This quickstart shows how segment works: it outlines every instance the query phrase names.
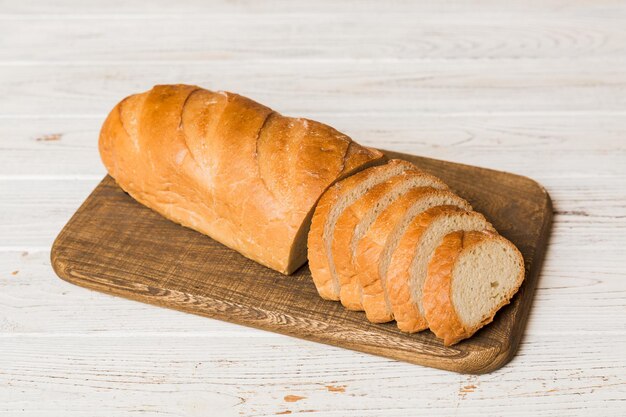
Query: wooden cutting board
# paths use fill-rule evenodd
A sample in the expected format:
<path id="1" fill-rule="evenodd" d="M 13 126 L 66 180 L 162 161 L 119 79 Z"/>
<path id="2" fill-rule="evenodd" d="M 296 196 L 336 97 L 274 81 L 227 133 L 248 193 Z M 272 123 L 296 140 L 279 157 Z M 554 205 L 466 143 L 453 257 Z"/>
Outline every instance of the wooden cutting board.
<path id="1" fill-rule="evenodd" d="M 363 313 L 348 311 L 337 302 L 323 300 L 318 296 L 306 265 L 291 276 L 285 276 L 257 264 L 201 234 L 171 222 L 136 202 L 119 188 L 111 177 L 105 177 L 74 215 L 58 236 L 51 251 L 52 267 L 62 279 L 87 288 L 135 300 L 288 335 L 422 365 L 465 373 L 483 373 L 495 370 L 507 363 L 514 355 L 521 339 L 535 290 L 551 224 L 552 210 L 549 195 L 539 184 L 525 177 L 481 168 L 386 151 L 389 157 L 405 159 L 443 179 L 455 191 L 486 216 L 502 234 L 516 244 L 524 255 L 527 273 L 524 284 L 510 305 L 501 310 L 494 321 L 471 338 L 452 347 L 446 347 L 428 331 L 411 335 L 400 332 L 394 324 L 370 324 Z"/>

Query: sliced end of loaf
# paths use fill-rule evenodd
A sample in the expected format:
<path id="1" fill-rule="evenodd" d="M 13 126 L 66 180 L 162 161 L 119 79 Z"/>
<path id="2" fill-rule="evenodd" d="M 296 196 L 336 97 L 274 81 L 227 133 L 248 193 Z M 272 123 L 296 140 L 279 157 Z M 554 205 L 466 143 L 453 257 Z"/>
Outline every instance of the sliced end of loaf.
<path id="1" fill-rule="evenodd" d="M 386 161 L 383 153 L 373 148 L 366 148 L 359 146 L 350 146 L 346 158 L 347 162 L 341 174 L 332 185 L 350 176 L 381 164 Z M 308 239 L 309 233 L 312 227 L 312 221 L 315 210 L 321 201 L 321 197 L 310 209 L 296 234 L 290 255 L 287 270 L 283 273 L 290 274 L 294 272 L 307 261 L 308 255 Z"/>
<path id="2" fill-rule="evenodd" d="M 344 159 L 343 169 L 333 183 L 329 184 L 328 188 L 340 181 L 350 176 L 386 162 L 384 154 L 377 149 L 360 146 L 355 142 L 351 141 L 347 149 Z M 284 273 L 291 274 L 307 261 L 307 241 L 309 232 L 311 227 L 312 219 L 316 206 L 319 201 L 319 198 L 310 208 L 296 233 L 290 254 L 287 269 Z"/>
<path id="3" fill-rule="evenodd" d="M 423 289 L 423 301 L 424 311 L 430 327 L 437 337 L 443 339 L 445 345 L 452 345 L 472 335 L 479 329 L 492 321 L 496 313 L 503 305 L 508 304 L 523 282 L 525 272 L 523 258 L 520 252 L 510 241 L 493 233 L 467 232 L 458 231 L 446 235 L 434 253 L 428 267 L 427 277 Z"/>

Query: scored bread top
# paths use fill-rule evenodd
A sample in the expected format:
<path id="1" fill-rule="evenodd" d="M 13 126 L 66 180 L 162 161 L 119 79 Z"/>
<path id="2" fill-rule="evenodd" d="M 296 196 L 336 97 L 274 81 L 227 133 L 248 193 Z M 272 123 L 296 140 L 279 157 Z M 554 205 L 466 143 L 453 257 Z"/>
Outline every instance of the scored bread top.
<path id="1" fill-rule="evenodd" d="M 387 273 L 389 295 L 395 319 L 400 330 L 408 332 L 415 332 L 427 329 L 428 323 L 424 317 L 423 308 L 421 304 L 423 283 L 425 279 L 428 262 L 433 252 L 446 234 L 458 230 L 494 230 L 490 223 L 479 213 L 450 206 L 441 206 L 429 209 L 414 218 L 401 237 L 391 258 Z"/>
<path id="2" fill-rule="evenodd" d="M 348 137 L 328 126 L 309 120 L 284 117 L 267 107 L 239 95 L 226 92 L 214 92 L 190 85 L 162 85 L 140 94 L 130 96 L 118 103 L 108 116 L 101 130 L 99 144 L 101 158 L 109 173 L 123 189 L 138 201 L 174 221 L 203 233 L 258 262 L 283 273 L 291 273 L 306 261 L 306 238 L 311 212 L 320 195 L 335 181 L 382 158 L 379 151 L 357 145 Z"/>
<path id="3" fill-rule="evenodd" d="M 373 187 L 351 205 L 347 206 L 336 222 L 332 240 L 331 249 L 338 281 L 340 285 L 340 298 L 343 305 L 347 308 L 353 310 L 362 310 L 361 299 L 361 286 L 355 276 L 357 272 L 354 263 L 353 255 L 356 250 L 356 244 L 362 235 L 381 212 L 395 200 L 412 189 L 420 187 L 430 187 L 438 189 L 446 189 L 447 187 L 440 179 L 420 171 L 409 170 L 393 177 Z"/>
<path id="4" fill-rule="evenodd" d="M 386 287 L 387 265 L 400 237 L 413 218 L 420 213 L 432 207 L 443 205 L 457 206 L 470 211 L 471 207 L 465 200 L 449 191 L 430 188 L 413 188 L 395 200 L 380 213 L 359 239 L 355 253 L 356 276 L 363 290 L 362 302 L 368 319 L 376 323 L 389 321 L 393 319 L 393 314 Z"/>
<path id="5" fill-rule="evenodd" d="M 444 341 L 445 346 L 452 345 L 474 334 L 478 329 L 492 321 L 497 311 L 504 305 L 508 303 L 521 284 L 524 278 L 524 269 L 523 258 L 515 246 L 506 239 L 491 232 L 468 232 L 458 231 L 446 235 L 433 254 L 428 266 L 427 276 L 423 288 L 423 304 L 425 316 L 433 333 Z"/>
<path id="6" fill-rule="evenodd" d="M 322 298 L 330 300 L 340 300 L 340 288 L 331 251 L 331 247 L 335 224 L 344 209 L 358 199 L 371 188 L 388 179 L 409 170 L 418 171 L 412 163 L 400 160 L 390 160 L 387 164 L 369 168 L 338 182 L 327 190 L 320 199 L 314 212 L 307 242 L 309 262 L 312 277 L 318 292 Z"/>

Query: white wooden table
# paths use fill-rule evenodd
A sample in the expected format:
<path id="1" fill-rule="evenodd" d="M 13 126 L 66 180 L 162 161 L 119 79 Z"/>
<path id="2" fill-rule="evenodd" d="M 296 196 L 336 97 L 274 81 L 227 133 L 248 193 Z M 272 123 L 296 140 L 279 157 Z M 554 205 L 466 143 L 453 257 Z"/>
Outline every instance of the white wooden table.
<path id="1" fill-rule="evenodd" d="M 282 414 L 331 416 L 502 415 L 626 415 L 626 2 L 561 0 L 529 2 L 471 1 L 440 2 L 274 1 L 264 4 L 254 1 L 158 1 L 0 0 L 0 416 L 254 416 Z M 466 376 L 402 363 L 123 300 L 75 287 L 56 278 L 49 264 L 49 251 L 53 238 L 104 174 L 97 151 L 98 130 L 107 112 L 120 98 L 156 84 L 182 82 L 239 92 L 289 115 L 313 118 L 331 124 L 364 144 L 514 172 L 532 177 L 546 186 L 555 203 L 554 229 L 527 329 L 517 357 L 500 371 L 480 376 Z"/>

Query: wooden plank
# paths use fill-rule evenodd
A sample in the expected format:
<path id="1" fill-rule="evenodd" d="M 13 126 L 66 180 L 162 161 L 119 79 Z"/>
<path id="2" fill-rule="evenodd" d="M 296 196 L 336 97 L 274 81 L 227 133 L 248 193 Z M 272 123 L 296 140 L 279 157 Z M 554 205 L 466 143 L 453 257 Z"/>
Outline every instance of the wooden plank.
<path id="1" fill-rule="evenodd" d="M 525 338 L 518 354 L 511 366 L 487 375 L 459 375 L 310 343 L 291 338 L 221 338 L 178 335 L 169 336 L 149 336 L 137 334 L 131 337 L 85 337 L 61 336 L 39 337 L 0 337 L 0 382 L 0 414 L 27 416 L 74 416 L 147 415 L 234 416 L 274 415 L 288 411 L 300 416 L 399 416 L 414 417 L 417 409 L 429 416 L 447 416 L 456 415 L 483 417 L 486 413 L 500 416 L 621 415 L 626 397 L 625 365 L 622 359 L 626 344 L 625 339 L 600 334 L 595 337 L 569 337 L 568 344 L 576 349 L 563 349 L 563 338 L 552 334 Z M 297 401 L 289 401 L 289 395 L 303 397 Z"/>
<path id="2" fill-rule="evenodd" d="M 306 266 L 288 278 L 263 267 L 195 232 L 178 226 L 132 200 L 108 177 L 100 184 L 60 234 L 53 246 L 51 257 L 53 266 L 59 276 L 72 283 L 116 295 L 311 340 L 424 365 L 466 373 L 483 373 L 497 369 L 509 361 L 517 349 L 530 307 L 551 223 L 552 211 L 550 200 L 545 190 L 529 179 L 499 172 L 389 152 L 390 157 L 404 158 L 439 176 L 487 217 L 502 234 L 516 244 L 524 255 L 527 271 L 526 280 L 513 302 L 500 313 L 495 321 L 472 338 L 452 347 L 445 347 L 429 331 L 410 336 L 400 332 L 393 323 L 373 326 L 364 319 L 363 314 L 346 310 L 338 303 L 324 301 L 318 296 Z"/>
<path id="3" fill-rule="evenodd" d="M 452 148 L 455 153 L 461 146 L 464 150 L 481 149 L 496 153 L 502 146 L 505 151 L 514 150 L 528 151 L 539 146 L 549 152 L 562 150 L 593 151 L 607 150 L 611 152 L 626 151 L 626 142 L 622 140 L 626 134 L 626 124 L 622 115 L 588 113 L 579 115 L 574 119 L 568 115 L 449 114 L 410 115 L 402 114 L 349 114 L 309 113 L 314 119 L 332 126 L 359 141 L 367 141 L 371 144 L 376 140 L 379 146 L 399 145 L 429 148 Z M 0 146 L 7 151 L 11 145 L 27 144 L 38 151 L 55 146 L 68 146 L 68 151 L 79 147 L 89 151 L 97 148 L 97 138 L 106 113 L 90 117 L 70 116 L 60 118 L 42 117 L 4 117 L 5 122 L 0 125 Z M 515 160 L 508 153 L 501 152 L 509 160 Z M 61 140 L 72 137 L 69 143 Z M 592 133 L 597 136 L 590 140 Z"/>
<path id="4" fill-rule="evenodd" d="M 0 416 L 98 416 L 147 414 L 196 415 L 269 415 L 287 411 L 304 416 L 522 415 L 623 415 L 626 393 L 623 359 L 625 319 L 623 282 L 626 244 L 624 148 L 624 109 L 606 89 L 593 86 L 606 70 L 624 69 L 624 19 L 626 2 L 573 0 L 528 1 L 460 0 L 446 3 L 427 1 L 355 1 L 230 0 L 173 2 L 169 0 L 78 2 L 74 0 L 0 0 L 0 66 L 49 66 L 51 71 L 28 78 L 1 73 L 0 91 L 15 97 L 0 103 L 0 335 Z M 233 71 L 237 77 L 254 78 L 246 88 L 259 90 L 265 81 L 255 75 L 259 60 L 279 67 L 287 61 L 302 61 L 292 68 L 307 80 L 320 76 L 314 91 L 300 86 L 294 76 L 283 87 L 272 81 L 275 96 L 266 95 L 277 109 L 326 121 L 367 144 L 530 175 L 546 185 L 555 201 L 555 227 L 520 351 L 510 366 L 487 376 L 460 376 L 310 343 L 95 293 L 54 279 L 47 259 L 50 241 L 102 172 L 93 141 L 104 114 L 120 96 L 144 87 L 136 74 L 125 87 L 122 79 L 137 60 L 176 80 L 173 72 L 211 82 L 209 75 L 183 69 L 189 62 L 200 67 L 212 61 L 234 62 L 250 71 Z M 409 84 L 407 94 L 392 86 L 404 78 L 385 76 L 393 62 L 413 61 L 414 74 L 421 74 L 419 62 L 437 60 L 462 70 L 470 60 L 484 61 L 484 87 L 473 81 L 451 94 Z M 116 64 L 99 74 L 118 81 L 95 79 L 76 83 L 60 74 L 71 66 L 105 66 Z M 538 92 L 537 77 L 567 64 L 575 68 L 560 86 L 557 73 L 546 93 Z M 497 94 L 488 84 L 504 76 L 489 71 L 508 72 L 520 80 L 519 88 Z M 359 82 L 335 95 L 324 87 L 344 88 L 334 77 L 351 72 Z M 154 37 L 156 21 L 162 23 L 169 37 L 159 35 L 160 51 L 142 37 Z M 372 106 L 372 94 L 385 96 L 387 88 L 406 111 L 385 99 Z M 450 103 L 416 107 L 431 95 L 450 98 Z M 89 104 L 111 86 L 118 89 L 101 104 Z M 339 60 L 341 73 L 318 72 L 319 65 L 334 67 Z M 61 141 L 36 141 L 40 136 L 61 132 Z M 7 247 L 30 249 L 29 255 L 6 251 Z M 284 401 L 285 394 L 307 397 L 297 402 Z M 362 72 L 361 68 L 378 62 L 377 71 Z M 304 63 L 317 60 L 321 63 L 310 72 Z M 479 96 L 486 101 L 477 107 L 468 101 Z M 381 89 L 356 85 L 382 82 Z M 326 385 L 345 388 L 345 392 L 329 391 Z M 94 124 L 78 118 L 94 114 Z M 24 82 L 21 88 L 8 88 L 14 81 Z M 324 20 L 345 24 L 333 29 Z M 510 65 L 489 65 L 494 61 L 509 61 Z M 339 99 L 343 108 L 330 108 Z M 519 77 L 521 71 L 536 75 Z"/>
<path id="5" fill-rule="evenodd" d="M 334 126 L 365 145 L 384 148 L 433 158 L 509 171 L 524 175 L 531 175 L 560 194 L 559 188 L 570 186 L 563 180 L 572 179 L 571 165 L 576 166 L 575 177 L 588 177 L 574 183 L 583 189 L 586 185 L 595 187 L 607 176 L 626 176 L 626 165 L 620 162 L 626 160 L 626 125 L 624 116 L 605 115 L 569 116 L 488 116 L 422 115 L 413 116 L 391 115 L 328 115 L 313 115 L 315 119 Z M 61 177 L 76 176 L 89 176 L 100 179 L 105 173 L 97 149 L 97 141 L 103 117 L 77 118 L 7 118 L 0 126 L 0 147 L 1 153 L 0 177 L 19 176 Z M 592 177 L 598 177 L 597 183 L 590 182 Z"/>
<path id="6" fill-rule="evenodd" d="M 68 284 L 56 278 L 50 266 L 50 249 L 25 251 L 0 251 L 0 337 L 17 336 L 21 335 L 47 337 L 58 335 L 81 337 L 115 337 L 120 336 L 177 334 L 183 336 L 228 337 L 239 336 L 249 338 L 255 337 L 276 338 L 283 336 L 271 333 L 165 309 L 158 309 L 147 305 L 109 296 Z"/>
<path id="7" fill-rule="evenodd" d="M 574 117 L 582 113 L 609 113 L 626 114 L 626 75 L 622 69 L 626 59 L 598 60 L 580 58 L 574 66 L 569 59 L 550 62 L 521 60 L 458 60 L 454 66 L 445 61 L 407 62 L 370 61 L 361 63 L 353 61 L 292 61 L 287 62 L 257 61 L 189 63 L 183 62 L 65 65 L 0 65 L 0 78 L 9 80 L 0 99 L 0 116 L 22 116 L 87 115 L 104 117 L 120 99 L 130 94 L 146 90 L 159 83 L 180 83 L 197 84 L 207 88 L 235 91 L 289 115 L 308 117 L 313 114 L 400 114 L 407 116 L 423 114 L 464 113 L 470 115 L 511 114 L 558 114 Z"/>
<path id="8" fill-rule="evenodd" d="M 71 285 L 55 278 L 51 269 L 49 247 L 41 250 L 0 251 L 0 335 L 83 335 L 87 337 L 148 334 L 223 336 L 241 335 L 247 337 L 261 336 L 270 338 L 269 333 L 165 309 L 157 309 L 147 305 L 109 296 Z M 594 218 L 557 214 L 551 240 L 552 244 L 545 259 L 525 335 L 595 336 L 599 334 L 609 334 L 622 337 L 626 334 L 626 316 L 621 312 L 626 301 L 621 272 L 626 264 L 618 248 L 626 246 L 626 240 L 618 241 L 615 237 L 626 234 L 626 222 L 615 224 L 613 229 L 589 233 L 609 235 L 606 242 L 595 242 L 591 246 L 586 232 L 580 238 L 575 231 L 580 228 L 565 220 L 578 217 L 592 225 Z M 77 321 L 77 310 L 81 315 Z"/>
<path id="9" fill-rule="evenodd" d="M 538 179 L 544 182 L 553 199 L 555 220 L 551 242 L 554 248 L 564 248 L 568 261 L 577 262 L 577 254 L 588 254 L 587 262 L 596 264 L 592 255 L 594 247 L 612 252 L 626 245 L 626 219 L 623 215 L 626 197 L 625 175 L 602 173 L 600 157 L 597 162 L 599 176 L 585 176 L 569 170 L 570 175 L 544 176 Z M 62 176 L 47 178 L 43 176 L 8 176 L 0 179 L 0 193 L 3 197 L 0 201 L 0 251 L 4 248 L 19 250 L 48 249 L 63 226 L 101 179 L 94 175 L 84 179 Z M 553 153 L 552 158 L 558 158 L 558 153 Z M 590 247 L 588 242 L 593 242 L 594 246 Z M 492 158 L 497 159 L 497 152 Z"/>
<path id="10" fill-rule="evenodd" d="M 91 16 L 112 15 L 129 17 L 146 15 L 179 14 L 189 15 L 230 13 L 235 14 L 255 13 L 266 19 L 278 14 L 307 14 L 322 13 L 327 14 L 348 13 L 359 17 L 371 14 L 378 15 L 385 12 L 412 13 L 420 16 L 429 13 L 447 17 L 462 14 L 470 20 L 480 18 L 486 19 L 510 16 L 522 19 L 533 16 L 557 19 L 595 17 L 603 17 L 609 20 L 619 20 L 620 14 L 625 12 L 626 7 L 622 1 L 598 1 L 591 3 L 584 0 L 565 0 L 533 1 L 530 8 L 527 0 L 512 0 L 505 4 L 496 0 L 483 0 L 479 2 L 468 0 L 458 0 L 444 4 L 423 0 L 412 1 L 404 0 L 390 2 L 383 8 L 377 0 L 365 0 L 356 2 L 352 0 L 319 0 L 315 2 L 309 2 L 285 0 L 274 0 L 267 2 L 259 2 L 252 0 L 214 0 L 209 5 L 203 0 L 188 0 L 182 3 L 173 3 L 167 0 L 142 0 L 131 2 L 120 0 L 111 0 L 105 3 L 91 2 L 77 2 L 73 0 L 58 0 L 53 3 L 44 0 L 24 1 L 0 0 L 1 15 L 45 16 L 49 18 L 56 15 L 83 16 Z"/>
<path id="11" fill-rule="evenodd" d="M 70 217 L 78 204 L 88 196 L 99 180 L 41 181 L 17 181 L 10 179 L 0 180 L 0 194 L 4 196 L 0 201 L 0 248 L 5 248 L 21 250 L 41 249 L 50 247 L 56 234 Z"/>
<path id="12" fill-rule="evenodd" d="M 383 60 L 452 60 L 475 59 L 494 61 L 500 59 L 546 59 L 550 61 L 561 59 L 578 59 L 582 56 L 611 58 L 625 54 L 626 32 L 621 21 L 591 15 L 569 18 L 547 19 L 539 13 L 528 10 L 524 13 L 502 10 L 500 16 L 487 17 L 480 10 L 469 14 L 420 13 L 419 21 L 413 13 L 382 12 L 362 15 L 356 20 L 352 13 L 322 13 L 274 14 L 263 19 L 253 12 L 220 15 L 207 9 L 196 14 L 141 14 L 137 16 L 119 15 L 54 15 L 9 17 L 1 15 L 0 62 L 139 62 L 143 61 L 170 62 L 262 60 L 305 60 L 344 61 L 348 59 Z M 71 38 L 72 48 L 50 48 L 51 44 L 66 44 Z M 393 22 L 382 31 L 370 29 L 379 27 L 382 22 Z"/>

